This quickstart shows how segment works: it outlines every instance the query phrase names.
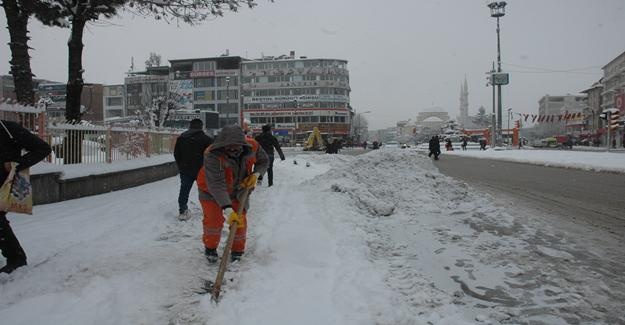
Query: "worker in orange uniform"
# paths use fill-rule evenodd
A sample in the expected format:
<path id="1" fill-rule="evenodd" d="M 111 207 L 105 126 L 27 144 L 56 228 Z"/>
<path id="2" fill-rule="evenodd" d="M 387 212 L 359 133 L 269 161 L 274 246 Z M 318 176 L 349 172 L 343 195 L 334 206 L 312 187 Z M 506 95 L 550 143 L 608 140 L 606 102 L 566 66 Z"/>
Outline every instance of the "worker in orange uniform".
<path id="1" fill-rule="evenodd" d="M 236 125 L 231 125 L 223 128 L 215 138 L 215 142 L 205 150 L 203 166 L 198 174 L 197 182 L 199 191 L 199 197 L 204 216 L 203 221 L 203 241 L 205 248 L 205 254 L 209 263 L 216 263 L 218 259 L 217 248 L 219 244 L 224 221 L 228 220 L 229 225 L 236 220 L 238 227 L 235 234 L 231 255 L 232 261 L 238 261 L 244 253 L 245 248 L 247 225 L 246 217 L 249 206 L 248 200 L 241 216 L 237 214 L 241 197 L 245 188 L 251 191 L 256 185 L 258 176 L 266 172 L 269 161 L 265 152 L 255 141 L 251 142 L 246 137 L 241 127 Z"/>

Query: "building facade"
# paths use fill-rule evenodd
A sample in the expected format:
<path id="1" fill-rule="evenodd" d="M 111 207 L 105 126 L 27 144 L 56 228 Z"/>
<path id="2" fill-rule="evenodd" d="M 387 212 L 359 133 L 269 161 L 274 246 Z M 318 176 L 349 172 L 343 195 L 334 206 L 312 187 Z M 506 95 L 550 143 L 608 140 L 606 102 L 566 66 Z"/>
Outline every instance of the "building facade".
<path id="1" fill-rule="evenodd" d="M 539 101 L 539 116 L 556 116 L 569 114 L 582 113 L 587 105 L 587 96 L 583 95 L 574 95 L 569 94 L 561 96 L 544 95 Z M 569 134 L 578 135 L 581 133 L 583 126 L 583 120 L 579 119 L 569 120 L 552 119 L 538 122 L 537 127 L 540 133 L 546 136 Z"/>
<path id="2" fill-rule="evenodd" d="M 66 99 L 66 89 L 67 85 L 64 83 L 46 82 L 38 83 L 36 94 L 37 99 L 44 99 L 46 107 L 46 114 L 49 119 L 60 121 L 65 121 Z M 94 122 L 102 122 L 104 118 L 103 107 L 103 92 L 104 86 L 101 84 L 84 84 L 81 94 L 81 107 L 82 119 Z"/>
<path id="3" fill-rule="evenodd" d="M 616 107 L 616 98 L 625 92 L 625 52 L 622 53 L 602 68 L 604 75 L 602 79 L 603 90 L 602 95 L 602 108 L 604 109 Z"/>
<path id="4" fill-rule="evenodd" d="M 580 92 L 586 94 L 587 98 L 587 105 L 584 110 L 584 123 L 587 133 L 596 135 L 600 129 L 604 127 L 603 119 L 602 121 L 599 116 L 603 110 L 602 106 L 603 102 L 603 88 L 602 79 L 591 86 L 591 87 Z"/>
<path id="5" fill-rule="evenodd" d="M 4 75 L 0 76 L 0 99 L 16 99 L 15 89 L 14 82 L 12 76 L 8 75 Z"/>
<path id="6" fill-rule="evenodd" d="M 229 56 L 225 56 L 190 59 L 170 60 L 170 90 L 174 95 L 180 107 L 197 111 L 202 114 L 209 112 L 218 114 L 219 120 L 219 128 L 231 124 L 240 124 L 242 119 L 241 112 L 240 82 L 241 74 L 241 64 L 244 59 L 238 56 Z"/>
<path id="7" fill-rule="evenodd" d="M 241 90 L 242 116 L 250 121 L 254 132 L 260 131 L 262 125 L 272 124 L 275 133 L 283 138 L 302 142 L 315 127 L 328 136 L 345 138 L 349 136 L 351 123 L 349 73 L 346 60 L 298 57 L 297 59 L 293 51 L 289 56 L 270 57 L 242 62 Z"/>
<path id="8" fill-rule="evenodd" d="M 148 67 L 146 71 L 136 72 L 129 72 L 127 76 L 124 80 L 125 111 L 127 116 L 141 116 L 145 114 L 145 110 L 153 105 L 153 101 L 160 96 L 167 96 L 169 84 L 169 67 Z"/>
<path id="9" fill-rule="evenodd" d="M 609 146 L 625 147 L 625 131 L 624 127 L 625 115 L 625 51 L 618 56 L 602 68 L 604 73 L 602 80 L 603 87 L 602 98 L 602 109 L 615 108 L 619 110 L 618 117 L 619 125 L 612 129 L 610 134 L 611 138 Z M 605 132 L 604 140 L 607 142 L 607 132 Z"/>
<path id="10" fill-rule="evenodd" d="M 103 103 L 104 121 L 125 117 L 127 115 L 124 102 L 125 98 L 125 89 L 124 85 L 109 85 L 103 87 Z"/>

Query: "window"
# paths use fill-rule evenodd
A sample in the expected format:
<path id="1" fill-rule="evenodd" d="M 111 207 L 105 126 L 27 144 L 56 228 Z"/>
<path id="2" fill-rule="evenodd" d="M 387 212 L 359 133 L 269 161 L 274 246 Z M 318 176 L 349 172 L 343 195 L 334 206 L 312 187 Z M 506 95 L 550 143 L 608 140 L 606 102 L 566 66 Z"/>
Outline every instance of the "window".
<path id="1" fill-rule="evenodd" d="M 107 100 L 107 106 L 122 106 L 123 104 L 123 98 L 121 97 L 109 97 L 105 100 Z"/>
<path id="2" fill-rule="evenodd" d="M 194 92 L 194 100 L 199 101 L 211 101 L 214 99 L 213 96 L 213 91 L 198 91 Z"/>
<path id="3" fill-rule="evenodd" d="M 201 88 L 214 87 L 215 83 L 215 78 L 202 78 L 198 79 L 194 79 L 194 87 L 197 88 Z"/>
<path id="4" fill-rule="evenodd" d="M 228 89 L 228 91 L 224 90 L 218 90 L 217 93 L 217 100 L 228 100 L 226 99 L 233 100 L 237 100 L 238 98 L 238 90 L 236 89 Z"/>
<path id="5" fill-rule="evenodd" d="M 211 111 L 214 111 L 215 109 L 215 105 L 213 104 L 196 104 L 192 107 L 195 109 Z"/>
<path id="6" fill-rule="evenodd" d="M 236 76 L 230 76 L 228 81 L 227 77 L 217 77 L 216 82 L 217 80 L 217 86 L 220 87 L 225 87 L 230 86 L 230 87 L 234 86 L 238 86 L 238 77 Z"/>
<path id="7" fill-rule="evenodd" d="M 194 62 L 193 65 L 193 70 L 196 71 L 204 71 L 215 70 L 216 66 L 214 61 L 200 61 L 198 62 Z"/>
<path id="8" fill-rule="evenodd" d="M 238 104 L 236 103 L 221 103 L 219 104 L 218 105 L 218 110 L 220 114 L 238 114 Z"/>

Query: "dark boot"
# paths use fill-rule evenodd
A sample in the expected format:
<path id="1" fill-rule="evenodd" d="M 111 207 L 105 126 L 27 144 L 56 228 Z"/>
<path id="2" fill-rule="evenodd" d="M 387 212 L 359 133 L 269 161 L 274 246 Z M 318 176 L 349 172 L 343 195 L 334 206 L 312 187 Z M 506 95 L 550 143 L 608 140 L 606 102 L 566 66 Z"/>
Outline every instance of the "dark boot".
<path id="1" fill-rule="evenodd" d="M 243 254 L 243 252 L 232 252 L 231 255 L 231 262 L 235 262 L 240 261 L 241 258 Z"/>
<path id="2" fill-rule="evenodd" d="M 211 264 L 217 263 L 219 257 L 217 252 L 216 249 L 205 248 L 205 254 L 207 261 Z"/>
<path id="3" fill-rule="evenodd" d="M 13 272 L 16 269 L 27 264 L 25 260 L 21 260 L 19 261 L 9 261 L 4 267 L 0 268 L 0 273 L 5 273 L 9 274 Z"/>
<path id="4" fill-rule="evenodd" d="M 0 270 L 0 272 L 9 273 L 19 267 L 26 265 L 26 255 L 19 242 L 12 230 L 6 217 L 6 212 L 0 212 L 0 250 L 2 254 L 7 260 L 7 265 Z"/>

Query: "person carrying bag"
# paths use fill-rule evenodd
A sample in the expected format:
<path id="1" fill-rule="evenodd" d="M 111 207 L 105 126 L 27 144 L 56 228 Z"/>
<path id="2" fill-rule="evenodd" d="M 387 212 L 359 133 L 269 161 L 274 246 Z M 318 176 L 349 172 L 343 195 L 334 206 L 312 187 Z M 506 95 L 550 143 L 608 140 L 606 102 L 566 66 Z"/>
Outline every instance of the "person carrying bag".
<path id="1" fill-rule="evenodd" d="M 7 212 L 32 213 L 32 191 L 28 177 L 28 168 L 36 164 L 50 154 L 51 148 L 46 142 L 15 122 L 0 120 L 0 181 L 1 186 L 0 209 L 0 251 L 7 260 L 7 264 L 0 269 L 0 273 L 11 273 L 16 269 L 27 264 L 26 255 L 12 229 L 6 216 Z M 22 154 L 25 149 L 26 153 Z"/>

